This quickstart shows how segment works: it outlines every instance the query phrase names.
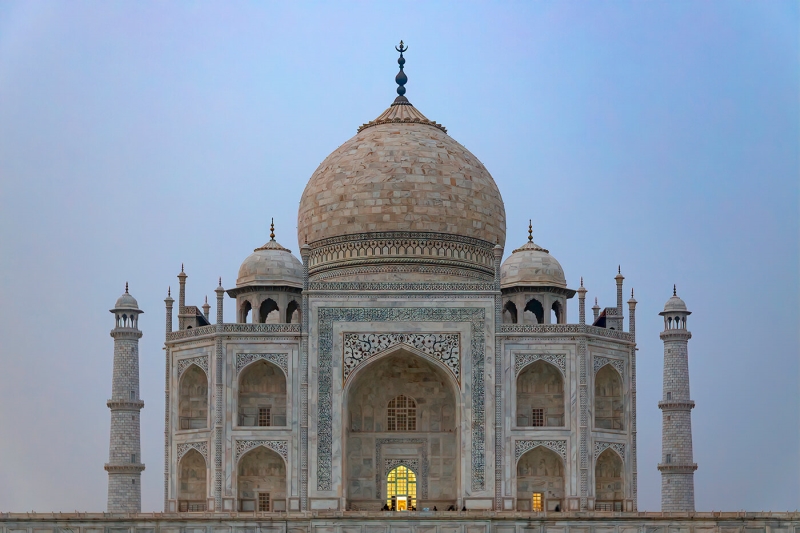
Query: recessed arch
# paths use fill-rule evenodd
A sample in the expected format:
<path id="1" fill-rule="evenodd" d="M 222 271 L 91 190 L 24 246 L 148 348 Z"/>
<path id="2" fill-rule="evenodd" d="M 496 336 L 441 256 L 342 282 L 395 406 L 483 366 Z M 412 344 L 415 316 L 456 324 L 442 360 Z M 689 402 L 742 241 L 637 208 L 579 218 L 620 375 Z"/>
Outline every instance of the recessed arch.
<path id="1" fill-rule="evenodd" d="M 624 476 L 624 463 L 622 457 L 610 446 L 597 457 L 595 467 L 595 510 L 606 511 L 622 511 L 625 491 Z"/>
<path id="2" fill-rule="evenodd" d="M 514 302 L 509 300 L 503 307 L 503 323 L 514 324 L 518 323 L 518 315 L 517 308 Z"/>
<path id="3" fill-rule="evenodd" d="M 458 377 L 456 377 L 451 369 L 441 361 L 419 350 L 408 344 L 400 343 L 384 350 L 369 357 L 362 361 L 350 371 L 345 380 L 345 395 L 347 389 L 356 380 L 358 375 L 362 373 L 371 365 L 378 363 L 382 359 L 393 355 L 399 352 L 406 352 L 417 357 L 419 357 L 436 366 L 446 373 L 456 394 L 460 394 L 460 385 Z"/>
<path id="4" fill-rule="evenodd" d="M 299 303 L 295 300 L 291 300 L 287 306 L 286 311 L 286 323 L 299 324 L 301 320 L 301 312 Z"/>
<path id="5" fill-rule="evenodd" d="M 271 298 L 267 298 L 262 301 L 259 307 L 259 319 L 260 323 L 280 323 L 280 310 L 276 302 Z"/>
<path id="6" fill-rule="evenodd" d="M 287 483 L 287 464 L 283 457 L 273 450 L 264 446 L 257 446 L 240 457 L 236 466 L 237 507 L 239 511 L 286 511 Z"/>
<path id="7" fill-rule="evenodd" d="M 564 377 L 560 369 L 554 365 L 542 359 L 538 359 L 524 367 L 517 376 L 516 385 L 516 414 L 517 426 L 524 427 L 563 427 L 565 422 L 565 410 Z"/>
<path id="8" fill-rule="evenodd" d="M 242 427 L 256 427 L 287 426 L 287 377 L 280 366 L 262 359 L 258 359 L 245 366 L 240 372 L 238 377 L 237 397 L 238 425 Z"/>
<path id="9" fill-rule="evenodd" d="M 624 430 L 623 420 L 624 406 L 623 385 L 622 376 L 612 364 L 606 364 L 599 369 L 595 375 L 595 427 L 599 429 Z"/>
<path id="10" fill-rule="evenodd" d="M 541 510 L 555 510 L 557 505 L 563 510 L 566 486 L 564 461 L 560 455 L 543 445 L 539 445 L 520 456 L 516 466 L 517 510 L 524 511 L 537 511 L 534 507 L 534 495 L 537 494 L 541 496 L 540 502 L 542 506 Z"/>
<path id="11" fill-rule="evenodd" d="M 191 449 L 184 454 L 179 463 L 178 470 L 178 508 L 179 512 L 194 512 L 206 510 L 207 487 L 207 466 L 204 457 L 196 449 Z"/>
<path id="12" fill-rule="evenodd" d="M 248 300 L 244 300 L 241 305 L 239 311 L 239 323 L 247 323 L 249 317 L 251 316 L 252 306 L 251 302 Z"/>
<path id="13" fill-rule="evenodd" d="M 544 324 L 544 309 L 541 302 L 535 298 L 531 298 L 526 304 L 523 315 L 526 323 L 540 324 Z"/>
<path id="14" fill-rule="evenodd" d="M 564 318 L 563 307 L 560 301 L 554 301 L 551 307 L 551 311 L 553 315 L 554 320 L 551 320 L 551 323 L 556 324 L 561 324 L 566 322 Z"/>
<path id="15" fill-rule="evenodd" d="M 179 422 L 178 429 L 185 430 L 206 428 L 208 423 L 208 377 L 204 370 L 193 362 L 186 369 L 179 378 L 179 397 L 178 406 Z"/>

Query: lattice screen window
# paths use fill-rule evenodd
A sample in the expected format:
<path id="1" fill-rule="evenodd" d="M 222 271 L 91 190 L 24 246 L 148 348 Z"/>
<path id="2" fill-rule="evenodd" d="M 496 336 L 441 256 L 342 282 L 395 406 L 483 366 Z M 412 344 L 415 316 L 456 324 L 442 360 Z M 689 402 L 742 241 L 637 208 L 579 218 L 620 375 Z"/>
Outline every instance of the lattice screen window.
<path id="1" fill-rule="evenodd" d="M 534 512 L 541 512 L 544 510 L 543 501 L 543 493 L 535 492 L 532 496 L 532 505 L 531 510 Z"/>
<path id="2" fill-rule="evenodd" d="M 544 408 L 532 408 L 532 426 L 536 427 L 540 427 L 544 426 Z"/>
<path id="3" fill-rule="evenodd" d="M 388 431 L 416 431 L 416 405 L 414 400 L 401 394 L 389 402 L 388 406 L 387 427 Z"/>
<path id="4" fill-rule="evenodd" d="M 259 408 L 258 415 L 258 427 L 266 427 L 271 425 L 271 408 Z"/>
<path id="5" fill-rule="evenodd" d="M 262 493 L 258 493 L 258 512 L 265 512 L 270 510 L 270 494 L 261 492 Z"/>

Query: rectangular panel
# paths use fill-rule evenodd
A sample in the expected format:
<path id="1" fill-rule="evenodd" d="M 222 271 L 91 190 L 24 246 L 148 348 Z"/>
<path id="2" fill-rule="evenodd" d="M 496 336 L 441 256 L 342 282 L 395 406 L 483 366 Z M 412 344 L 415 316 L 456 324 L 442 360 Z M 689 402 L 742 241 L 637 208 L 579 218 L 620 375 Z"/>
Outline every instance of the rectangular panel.
<path id="1" fill-rule="evenodd" d="M 375 526 L 371 525 L 365 527 L 365 533 L 386 533 L 388 527 L 384 526 Z"/>
<path id="2" fill-rule="evenodd" d="M 487 533 L 487 526 L 484 524 L 474 524 L 472 525 L 467 525 L 466 528 L 466 533 Z"/>
<path id="3" fill-rule="evenodd" d="M 458 526 L 441 526 L 440 529 L 440 533 L 460 533 L 461 528 Z"/>
<path id="4" fill-rule="evenodd" d="M 311 510 L 333 510 L 338 509 L 339 499 L 312 499 L 310 503 Z"/>

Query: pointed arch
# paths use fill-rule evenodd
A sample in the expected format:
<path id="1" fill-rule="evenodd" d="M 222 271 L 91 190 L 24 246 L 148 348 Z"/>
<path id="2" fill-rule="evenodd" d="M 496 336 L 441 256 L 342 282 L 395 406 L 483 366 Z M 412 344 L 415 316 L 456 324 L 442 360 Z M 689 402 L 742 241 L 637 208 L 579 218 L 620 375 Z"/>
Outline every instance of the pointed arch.
<path id="1" fill-rule="evenodd" d="M 517 308 L 514 302 L 509 300 L 503 307 L 503 323 L 512 324 L 518 323 L 518 315 Z"/>
<path id="2" fill-rule="evenodd" d="M 610 447 L 599 454 L 596 460 L 595 469 L 595 510 L 606 511 L 622 511 L 625 491 L 624 480 L 624 463 L 622 458 L 614 448 Z"/>
<path id="3" fill-rule="evenodd" d="M 551 323 L 556 324 L 562 324 L 566 322 L 564 315 L 562 303 L 556 300 L 551 306 L 551 310 L 555 319 L 556 320 L 551 320 Z"/>
<path id="4" fill-rule="evenodd" d="M 544 309 L 541 302 L 535 298 L 531 298 L 526 304 L 523 315 L 524 315 L 524 323 L 544 324 Z"/>
<path id="5" fill-rule="evenodd" d="M 524 427 L 563 427 L 565 422 L 565 410 L 564 377 L 559 368 L 545 360 L 539 359 L 521 369 L 516 381 L 516 412 L 517 426 Z"/>
<path id="6" fill-rule="evenodd" d="M 280 323 L 280 311 L 276 302 L 271 298 L 267 298 L 260 303 L 259 310 L 259 319 L 260 323 Z"/>
<path id="7" fill-rule="evenodd" d="M 239 323 L 247 323 L 248 319 L 252 313 L 252 305 L 249 300 L 244 300 L 241 304 L 239 310 Z"/>
<path id="8" fill-rule="evenodd" d="M 207 486 L 207 467 L 205 459 L 196 449 L 192 448 L 187 451 L 182 457 L 179 462 L 178 489 L 178 508 L 179 512 L 197 512 L 206 510 Z"/>
<path id="9" fill-rule="evenodd" d="M 623 383 L 621 373 L 611 364 L 605 364 L 595 373 L 595 428 L 601 429 L 624 430 L 623 418 L 624 408 Z"/>
<path id="10" fill-rule="evenodd" d="M 179 378 L 179 399 L 178 404 L 179 424 L 178 429 L 183 430 L 207 428 L 208 424 L 208 376 L 202 368 L 194 362 L 188 365 Z"/>
<path id="11" fill-rule="evenodd" d="M 554 510 L 557 505 L 563 509 L 566 488 L 565 467 L 562 457 L 554 451 L 543 445 L 539 445 L 522 454 L 517 462 L 516 469 L 517 511 L 533 511 Z M 539 509 L 533 508 L 536 500 L 543 506 Z"/>
<path id="12" fill-rule="evenodd" d="M 280 454 L 262 444 L 251 449 L 240 457 L 236 466 L 236 482 L 238 506 L 238 511 L 286 511 L 287 483 L 287 469 L 286 462 Z"/>
<path id="13" fill-rule="evenodd" d="M 277 365 L 262 358 L 254 361 L 243 367 L 238 377 L 237 403 L 238 415 L 238 425 L 244 427 L 255 427 L 286 426 L 287 420 L 287 379 L 282 369 Z"/>
<path id="14" fill-rule="evenodd" d="M 301 323 L 301 312 L 299 303 L 293 299 L 288 303 L 286 310 L 286 323 L 297 324 Z"/>

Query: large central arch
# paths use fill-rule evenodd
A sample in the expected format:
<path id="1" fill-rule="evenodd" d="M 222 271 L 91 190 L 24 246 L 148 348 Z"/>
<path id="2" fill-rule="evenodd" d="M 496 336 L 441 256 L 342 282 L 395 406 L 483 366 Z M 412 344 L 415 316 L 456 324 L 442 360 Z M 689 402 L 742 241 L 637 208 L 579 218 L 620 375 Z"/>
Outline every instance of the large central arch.
<path id="1" fill-rule="evenodd" d="M 348 509 L 378 510 L 385 504 L 388 473 L 401 464 L 409 466 L 417 475 L 417 509 L 435 506 L 443 510 L 456 503 L 460 491 L 461 449 L 459 431 L 459 386 L 452 372 L 442 364 L 416 353 L 411 349 L 401 345 L 374 356 L 349 377 L 343 394 L 344 448 L 343 474 Z"/>

